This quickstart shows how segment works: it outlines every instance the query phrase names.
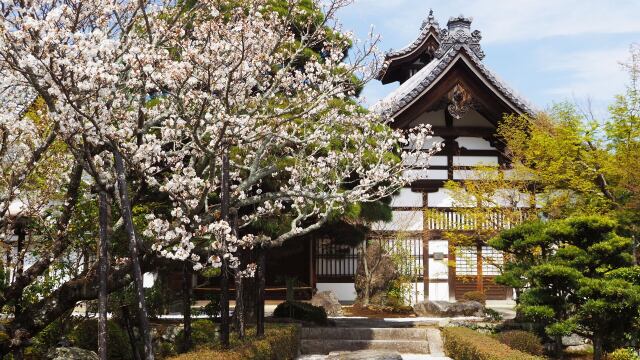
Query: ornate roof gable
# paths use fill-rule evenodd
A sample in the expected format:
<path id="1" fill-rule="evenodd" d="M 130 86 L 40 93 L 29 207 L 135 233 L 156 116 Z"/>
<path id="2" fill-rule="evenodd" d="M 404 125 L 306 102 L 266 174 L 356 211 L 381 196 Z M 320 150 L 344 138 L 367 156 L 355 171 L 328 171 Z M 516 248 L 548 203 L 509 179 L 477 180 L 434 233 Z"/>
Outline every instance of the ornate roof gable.
<path id="1" fill-rule="evenodd" d="M 466 45 L 473 53 L 477 57 L 482 60 L 485 56 L 480 44 L 482 38 L 480 30 L 475 30 L 471 33 L 471 26 L 472 18 L 466 18 L 461 15 L 458 17 L 451 17 L 447 23 L 448 29 L 443 29 L 440 33 L 440 48 L 436 51 L 435 56 L 441 58 L 445 54 L 453 47 L 457 45 Z"/>
<path id="2" fill-rule="evenodd" d="M 466 58 L 471 66 L 500 94 L 515 106 L 519 112 L 531 115 L 535 113 L 534 108 L 488 69 L 481 63 L 485 55 L 480 45 L 481 35 L 480 30 L 471 31 L 472 18 L 466 18 L 462 16 L 450 18 L 447 24 L 448 29 L 442 29 L 439 34 L 441 45 L 435 53 L 435 58 L 429 63 L 385 98 L 371 107 L 373 111 L 384 113 L 390 116 L 395 116 L 418 98 L 440 78 L 456 59 Z"/>
<path id="3" fill-rule="evenodd" d="M 382 80 L 386 74 L 388 69 L 392 66 L 393 62 L 398 59 L 413 55 L 416 52 L 423 47 L 430 36 L 434 38 L 437 42 L 440 37 L 440 27 L 438 22 L 433 15 L 433 10 L 430 10 L 427 18 L 422 23 L 419 36 L 410 44 L 398 50 L 389 50 L 385 55 L 385 59 L 382 67 L 377 77 L 378 79 Z"/>

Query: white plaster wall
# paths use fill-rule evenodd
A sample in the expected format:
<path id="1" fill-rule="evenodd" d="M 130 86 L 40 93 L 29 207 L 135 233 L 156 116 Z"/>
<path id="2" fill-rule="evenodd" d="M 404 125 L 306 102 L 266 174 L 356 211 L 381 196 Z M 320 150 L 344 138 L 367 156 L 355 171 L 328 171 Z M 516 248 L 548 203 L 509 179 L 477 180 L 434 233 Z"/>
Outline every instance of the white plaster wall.
<path id="1" fill-rule="evenodd" d="M 392 220 L 389 222 L 377 222 L 371 225 L 373 230 L 382 231 L 423 231 L 423 215 L 422 211 L 392 211 Z"/>
<path id="2" fill-rule="evenodd" d="M 428 207 L 431 208 L 454 207 L 454 200 L 451 196 L 450 191 L 444 188 L 440 188 L 437 192 L 428 193 Z M 460 206 L 460 204 L 455 204 L 456 206 Z M 468 205 L 471 206 L 476 206 L 474 205 Z"/>
<path id="3" fill-rule="evenodd" d="M 414 169 L 410 170 L 403 171 L 403 177 L 410 180 L 446 180 L 448 175 L 447 170 L 440 170 L 418 169 Z"/>
<path id="4" fill-rule="evenodd" d="M 473 127 L 492 128 L 495 126 L 490 122 L 483 116 L 473 109 L 468 112 L 460 119 L 454 119 L 453 123 L 454 127 Z"/>
<path id="5" fill-rule="evenodd" d="M 470 150 L 497 150 L 495 147 L 491 146 L 490 142 L 482 138 L 476 137 L 459 137 L 455 139 L 459 146 L 459 147 L 464 148 Z"/>
<path id="6" fill-rule="evenodd" d="M 393 207 L 423 207 L 423 194 L 420 192 L 414 192 L 409 188 L 402 188 L 398 194 L 393 197 L 390 206 Z"/>
<path id="7" fill-rule="evenodd" d="M 515 189 L 500 189 L 496 191 L 493 197 L 493 202 L 499 206 L 505 207 L 509 207 L 515 205 L 520 208 L 526 208 L 530 206 L 530 201 L 531 197 L 530 194 L 524 193 L 519 191 Z"/>
<path id="8" fill-rule="evenodd" d="M 354 283 L 317 283 L 316 287 L 318 291 L 333 291 L 338 299 L 338 300 L 343 301 L 354 301 L 356 298 L 356 292 Z"/>
<path id="9" fill-rule="evenodd" d="M 421 154 L 411 154 L 405 157 L 402 161 L 404 165 L 409 166 L 447 166 L 447 156 L 433 156 L 429 157 L 425 152 Z"/>
<path id="10" fill-rule="evenodd" d="M 425 150 L 433 148 L 436 144 L 443 143 L 445 139 L 439 136 L 431 136 L 430 138 L 426 139 L 425 140 L 421 149 Z M 410 144 L 404 147 L 407 149 L 416 149 L 415 144 Z"/>
<path id="11" fill-rule="evenodd" d="M 146 288 L 150 288 L 154 285 L 157 278 L 158 274 L 154 272 L 147 272 L 143 274 L 143 287 Z"/>
<path id="12" fill-rule="evenodd" d="M 476 170 L 454 170 L 453 175 L 454 180 L 472 180 L 487 179 L 487 180 L 492 178 L 492 170 L 479 172 Z M 497 178 L 498 170 L 496 170 L 495 175 Z"/>
<path id="13" fill-rule="evenodd" d="M 436 301 L 449 301 L 449 287 L 448 283 L 429 283 L 429 300 Z"/>
<path id="14" fill-rule="evenodd" d="M 445 126 L 445 115 L 444 110 L 436 110 L 438 111 L 427 112 L 423 113 L 412 122 L 410 126 L 415 126 L 421 124 L 429 124 L 435 127 L 438 126 Z"/>
<path id="15" fill-rule="evenodd" d="M 410 304 L 415 304 L 415 303 L 424 301 L 424 283 L 422 282 L 418 282 L 416 283 L 412 283 L 410 292 L 405 300 Z"/>
<path id="16" fill-rule="evenodd" d="M 453 156 L 453 165 L 456 166 L 498 166 L 498 156 Z"/>

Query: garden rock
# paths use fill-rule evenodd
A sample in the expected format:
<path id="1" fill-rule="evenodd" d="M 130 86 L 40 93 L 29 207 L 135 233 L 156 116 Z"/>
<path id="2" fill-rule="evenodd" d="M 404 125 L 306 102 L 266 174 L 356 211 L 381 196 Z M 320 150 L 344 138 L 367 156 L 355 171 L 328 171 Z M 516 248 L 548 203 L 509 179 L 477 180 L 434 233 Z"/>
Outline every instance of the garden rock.
<path id="1" fill-rule="evenodd" d="M 47 358 L 51 360 L 99 360 L 98 356 L 95 352 L 75 347 L 60 347 L 49 351 Z"/>
<path id="2" fill-rule="evenodd" d="M 562 345 L 565 346 L 580 346 L 585 344 L 585 338 L 582 337 L 576 334 L 572 334 L 569 336 L 563 336 L 562 339 Z"/>
<path id="3" fill-rule="evenodd" d="M 435 301 L 425 301 L 416 304 L 412 307 L 417 316 L 445 317 L 468 316 L 476 316 L 480 317 L 484 315 L 484 307 L 481 303 L 473 301 L 459 302 Z"/>
<path id="4" fill-rule="evenodd" d="M 402 360 L 402 356 L 398 352 L 388 351 L 364 350 L 363 351 L 345 352 L 332 352 L 327 356 L 326 360 Z"/>
<path id="5" fill-rule="evenodd" d="M 343 314 L 341 305 L 336 295 L 331 291 L 323 291 L 315 294 L 311 300 L 311 305 L 318 306 L 324 308 L 328 316 L 342 316 Z"/>

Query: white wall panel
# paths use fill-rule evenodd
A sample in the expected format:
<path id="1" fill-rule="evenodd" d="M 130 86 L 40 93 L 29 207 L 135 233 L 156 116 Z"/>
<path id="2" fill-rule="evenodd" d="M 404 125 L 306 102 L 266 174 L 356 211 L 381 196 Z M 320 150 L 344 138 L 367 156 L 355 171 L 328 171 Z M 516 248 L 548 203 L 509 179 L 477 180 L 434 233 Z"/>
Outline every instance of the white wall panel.
<path id="1" fill-rule="evenodd" d="M 438 126 L 446 126 L 444 110 L 438 110 L 436 111 L 426 112 L 417 117 L 411 124 L 411 126 L 415 126 L 421 124 L 429 124 L 435 127 Z"/>
<path id="2" fill-rule="evenodd" d="M 498 156 L 453 156 L 453 165 L 456 166 L 498 166 Z"/>
<path id="3" fill-rule="evenodd" d="M 423 211 L 392 211 L 392 220 L 389 222 L 377 222 L 371 225 L 373 230 L 384 231 L 423 231 Z"/>
<path id="4" fill-rule="evenodd" d="M 415 304 L 415 303 L 424 301 L 424 283 L 422 282 L 418 282 L 416 283 L 412 283 L 410 292 L 407 296 L 405 300 L 410 304 Z"/>
<path id="5" fill-rule="evenodd" d="M 430 157 L 425 153 L 421 154 L 411 154 L 407 156 L 403 159 L 403 164 L 407 166 L 446 166 L 448 165 L 446 156 L 432 156 Z"/>
<path id="6" fill-rule="evenodd" d="M 419 180 L 446 180 L 448 175 L 447 170 L 441 170 L 419 169 L 413 169 L 411 170 L 407 170 L 403 172 L 403 177 L 412 181 Z"/>
<path id="7" fill-rule="evenodd" d="M 473 109 L 467 112 L 461 119 L 456 119 L 453 123 L 454 127 L 473 127 L 492 128 L 495 126 L 483 116 L 475 110 Z"/>
<path id="8" fill-rule="evenodd" d="M 355 301 L 356 297 L 356 292 L 354 283 L 317 283 L 316 286 L 319 292 L 322 291 L 333 291 L 340 302 L 341 301 Z"/>
<path id="9" fill-rule="evenodd" d="M 491 146 L 490 142 L 482 138 L 478 137 L 459 137 L 455 139 L 459 146 L 459 147 L 464 148 L 468 150 L 497 150 L 495 147 Z"/>
<path id="10" fill-rule="evenodd" d="M 436 192 L 428 194 L 428 207 L 453 207 L 453 200 L 448 189 L 441 188 Z"/>
<path id="11" fill-rule="evenodd" d="M 423 194 L 420 192 L 415 192 L 408 188 L 402 188 L 400 192 L 393 197 L 391 203 L 391 207 L 423 207 Z"/>
<path id="12" fill-rule="evenodd" d="M 449 251 L 448 240 L 429 240 L 429 254 L 439 253 L 448 254 Z"/>
<path id="13" fill-rule="evenodd" d="M 444 280 L 448 279 L 448 270 L 447 257 L 441 260 L 437 260 L 430 258 L 429 261 L 429 279 Z"/>
<path id="14" fill-rule="evenodd" d="M 429 283 L 429 300 L 436 301 L 450 301 L 449 294 L 449 283 Z"/>

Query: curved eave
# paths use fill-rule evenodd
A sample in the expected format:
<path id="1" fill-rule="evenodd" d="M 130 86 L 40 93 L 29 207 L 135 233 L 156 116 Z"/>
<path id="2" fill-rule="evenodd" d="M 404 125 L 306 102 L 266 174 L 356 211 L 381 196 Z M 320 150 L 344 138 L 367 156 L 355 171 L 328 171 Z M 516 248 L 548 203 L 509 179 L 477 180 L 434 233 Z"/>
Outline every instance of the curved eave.
<path id="1" fill-rule="evenodd" d="M 409 108 L 417 101 L 433 88 L 448 72 L 459 61 L 463 61 L 476 75 L 497 97 L 511 108 L 515 114 L 534 116 L 537 111 L 526 100 L 522 98 L 513 90 L 496 77 L 489 69 L 487 69 L 468 47 L 460 45 L 446 53 L 435 68 L 422 80 L 411 89 L 407 89 L 401 97 L 397 99 L 386 99 L 382 102 L 393 104 L 391 107 L 383 110 L 388 116 L 395 118 Z"/>
<path id="2" fill-rule="evenodd" d="M 439 31 L 437 28 L 432 25 L 423 29 L 418 37 L 415 41 L 401 49 L 400 50 L 390 51 L 385 54 L 385 58 L 381 69 L 375 79 L 382 81 L 387 73 L 388 69 L 394 65 L 394 63 L 400 62 L 421 52 L 430 38 L 432 38 L 439 43 L 438 37 Z"/>

